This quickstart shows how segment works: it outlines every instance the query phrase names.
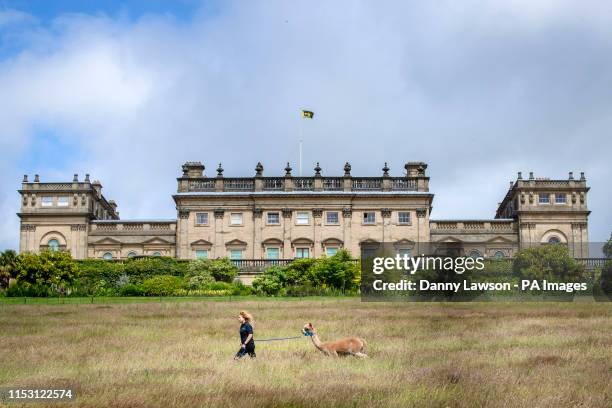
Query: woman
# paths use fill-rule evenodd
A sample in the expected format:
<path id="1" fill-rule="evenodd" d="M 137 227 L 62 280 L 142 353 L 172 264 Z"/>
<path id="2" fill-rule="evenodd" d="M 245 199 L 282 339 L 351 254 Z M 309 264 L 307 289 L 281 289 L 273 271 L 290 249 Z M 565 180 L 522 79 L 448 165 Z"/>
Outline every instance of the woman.
<path id="1" fill-rule="evenodd" d="M 255 343 L 253 337 L 253 329 L 251 324 L 253 319 L 251 314 L 246 311 L 241 311 L 238 317 L 241 324 L 240 329 L 241 346 L 240 350 L 236 353 L 235 360 L 238 360 L 242 358 L 248 353 L 251 358 L 252 359 L 256 358 L 255 349 Z"/>

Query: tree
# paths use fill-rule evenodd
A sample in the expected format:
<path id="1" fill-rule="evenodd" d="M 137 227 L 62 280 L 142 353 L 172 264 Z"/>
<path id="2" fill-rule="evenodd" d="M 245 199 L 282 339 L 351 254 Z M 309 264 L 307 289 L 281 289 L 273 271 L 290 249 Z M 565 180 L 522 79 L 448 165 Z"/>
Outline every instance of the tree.
<path id="1" fill-rule="evenodd" d="M 603 248 L 603 251 L 606 258 L 611 259 L 612 259 L 612 232 L 611 235 L 609 239 L 605 244 Z"/>
<path id="2" fill-rule="evenodd" d="M 17 257 L 16 266 L 16 278 L 18 283 L 27 287 L 33 286 L 46 287 L 59 293 L 64 294 L 71 285 L 73 285 L 78 276 L 78 269 L 69 252 L 63 251 L 44 251 L 39 254 L 29 253 L 22 253 Z"/>
<path id="3" fill-rule="evenodd" d="M 238 274 L 238 268 L 227 258 L 211 260 L 210 272 L 216 281 L 230 282 L 231 283 Z"/>
<path id="4" fill-rule="evenodd" d="M 15 268 L 17 260 L 17 253 L 13 250 L 6 250 L 0 254 L 0 288 L 4 288 L 8 287 L 11 278 L 15 278 Z"/>
<path id="5" fill-rule="evenodd" d="M 522 279 L 531 279 L 536 280 L 545 279 L 549 281 L 574 282 L 578 281 L 583 275 L 584 269 L 582 265 L 570 256 L 568 248 L 564 245 L 560 244 L 546 244 L 535 247 L 527 248 L 519 251 L 515 258 L 513 266 L 513 273 Z"/>

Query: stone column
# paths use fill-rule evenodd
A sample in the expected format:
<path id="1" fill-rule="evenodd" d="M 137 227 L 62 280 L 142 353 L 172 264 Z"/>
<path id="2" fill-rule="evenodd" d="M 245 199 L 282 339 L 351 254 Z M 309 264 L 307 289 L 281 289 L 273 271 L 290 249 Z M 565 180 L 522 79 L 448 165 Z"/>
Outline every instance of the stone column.
<path id="1" fill-rule="evenodd" d="M 216 208 L 214 211 L 214 257 L 217 258 L 225 257 L 228 255 L 225 250 L 223 239 L 224 221 L 224 210 L 221 208 Z"/>

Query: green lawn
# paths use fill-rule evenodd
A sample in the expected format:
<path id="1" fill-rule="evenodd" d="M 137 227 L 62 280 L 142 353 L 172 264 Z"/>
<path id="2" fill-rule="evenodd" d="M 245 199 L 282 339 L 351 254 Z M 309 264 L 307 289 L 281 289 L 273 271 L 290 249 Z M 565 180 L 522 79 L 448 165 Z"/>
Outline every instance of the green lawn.
<path id="1" fill-rule="evenodd" d="M 203 406 L 260 407 L 288 406 L 321 407 L 334 406 L 417 407 L 609 407 L 612 396 L 612 304 L 606 303 L 363 303 L 357 298 L 264 299 L 251 297 L 231 299 L 139 298 L 106 298 L 103 304 L 87 304 L 88 298 L 74 299 L 75 304 L 7 304 L 4 298 L 0 304 L 0 387 L 73 387 L 78 397 L 70 406 L 103 407 L 199 407 Z M 305 322 L 313 322 L 324 342 L 353 334 L 367 339 L 369 359 L 327 358 L 317 351 L 308 338 L 257 344 L 258 361 L 233 362 L 232 357 L 239 347 L 237 313 L 244 308 L 254 313 L 256 338 L 296 336 Z"/>

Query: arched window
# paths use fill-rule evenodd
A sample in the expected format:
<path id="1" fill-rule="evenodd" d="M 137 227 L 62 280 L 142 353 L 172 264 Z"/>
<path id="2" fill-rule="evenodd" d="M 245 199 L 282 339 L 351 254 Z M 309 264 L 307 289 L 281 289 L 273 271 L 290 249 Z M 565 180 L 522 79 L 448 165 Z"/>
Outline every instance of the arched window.
<path id="1" fill-rule="evenodd" d="M 112 253 L 108 252 L 107 252 L 103 254 L 103 259 L 106 260 L 112 260 L 113 258 L 113 257 Z"/>
<path id="2" fill-rule="evenodd" d="M 551 236 L 548 241 L 548 243 L 553 244 L 557 244 L 561 242 L 561 240 L 556 236 Z"/>
<path id="3" fill-rule="evenodd" d="M 477 258 L 482 256 L 478 250 L 472 250 L 471 252 L 470 250 L 469 257 L 472 258 Z"/>
<path id="4" fill-rule="evenodd" d="M 48 249 L 51 251 L 58 251 L 60 246 L 59 241 L 56 239 L 52 239 L 48 241 Z"/>
<path id="5" fill-rule="evenodd" d="M 127 256 L 128 258 L 132 258 L 136 256 L 137 255 L 136 252 L 132 251 L 130 252 L 129 252 Z"/>
<path id="6" fill-rule="evenodd" d="M 157 251 L 153 253 L 152 256 L 158 257 L 161 256 L 161 253 Z"/>
<path id="7" fill-rule="evenodd" d="M 496 251 L 494 255 L 495 259 L 503 259 L 505 256 L 505 254 L 501 251 Z"/>

